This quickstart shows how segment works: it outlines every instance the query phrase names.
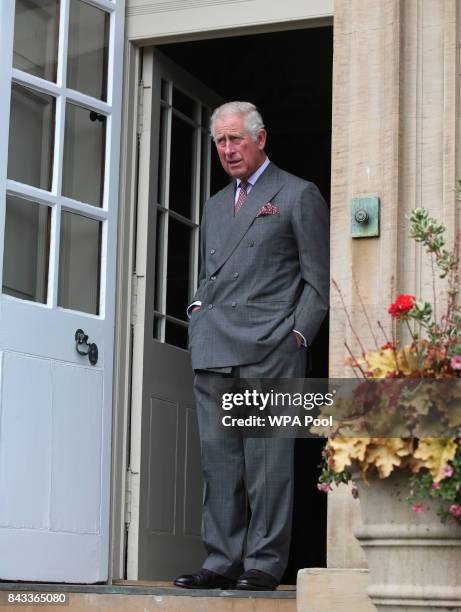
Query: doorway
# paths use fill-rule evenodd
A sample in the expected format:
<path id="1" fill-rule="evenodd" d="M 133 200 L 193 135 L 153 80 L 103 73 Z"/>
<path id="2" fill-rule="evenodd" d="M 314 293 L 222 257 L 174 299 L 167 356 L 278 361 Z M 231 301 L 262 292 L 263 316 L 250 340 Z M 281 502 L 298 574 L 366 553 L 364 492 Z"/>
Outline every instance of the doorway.
<path id="1" fill-rule="evenodd" d="M 237 99 L 253 101 L 261 111 L 269 134 L 267 149 L 268 157 L 282 168 L 317 184 L 328 203 L 330 198 L 331 121 L 333 33 L 332 27 L 317 28 L 161 45 L 160 52 L 180 70 L 178 83 L 187 76 L 202 83 L 215 95 L 225 100 Z M 296 584 L 296 573 L 301 567 L 326 566 L 326 496 L 316 489 L 322 440 L 297 440 L 295 452 L 295 496 L 290 560 L 283 579 L 286 584 Z M 328 377 L 328 327 L 325 321 L 311 348 L 311 360 L 308 377 Z M 171 412 L 167 407 L 167 402 L 181 412 L 179 400 L 171 401 L 166 387 L 161 395 L 145 397 L 144 404 L 151 414 L 147 422 L 152 425 L 152 412 L 158 404 L 168 421 L 167 426 L 178 445 L 177 432 L 181 430 L 180 421 L 171 420 Z M 168 482 L 191 479 L 190 464 L 185 461 L 179 445 L 171 457 L 181 457 L 184 473 L 162 481 L 162 488 L 151 476 L 149 480 L 149 500 L 143 506 L 155 507 L 155 491 L 164 496 Z M 208 182 L 202 192 L 214 193 L 225 185 L 228 179 L 220 168 L 214 148 L 209 147 Z M 158 324 L 145 335 L 165 345 L 165 351 L 184 350 L 184 339 L 170 339 Z M 147 454 L 145 444 L 142 454 L 148 462 L 165 460 L 165 451 Z M 145 553 L 139 557 L 139 577 L 163 578 L 167 575 L 148 576 L 142 568 L 149 557 Z M 185 415 L 193 415 L 189 394 L 183 401 Z M 181 507 L 184 513 L 183 524 L 189 520 L 185 508 L 187 489 L 183 490 Z M 189 266 L 186 248 L 182 264 L 177 259 L 180 248 L 174 255 L 178 265 Z M 166 439 L 158 429 L 154 437 L 164 446 Z M 179 495 L 170 487 L 171 509 Z M 157 230 L 157 264 L 159 260 L 161 230 Z M 162 513 L 158 523 L 167 525 L 171 519 Z M 177 328 L 186 330 L 187 322 L 177 322 Z M 196 185 L 195 190 L 201 206 L 203 197 Z M 157 370 L 162 371 L 167 361 L 163 359 Z M 163 239 L 163 252 L 168 254 L 168 246 Z M 165 313 L 167 323 L 169 312 L 157 314 L 157 320 Z M 150 177 L 155 184 L 162 177 Z M 161 81 L 159 97 L 164 97 Z M 146 320 L 146 326 L 153 324 L 151 318 Z M 192 536 L 199 536 L 191 527 Z M 191 223 L 191 233 L 197 228 Z M 198 569 L 188 566 L 185 571 Z M 196 238 L 191 238 L 192 249 Z M 190 447 L 185 443 L 186 453 Z M 175 531 L 171 522 L 170 531 Z M 162 374 L 163 383 L 167 378 Z"/>

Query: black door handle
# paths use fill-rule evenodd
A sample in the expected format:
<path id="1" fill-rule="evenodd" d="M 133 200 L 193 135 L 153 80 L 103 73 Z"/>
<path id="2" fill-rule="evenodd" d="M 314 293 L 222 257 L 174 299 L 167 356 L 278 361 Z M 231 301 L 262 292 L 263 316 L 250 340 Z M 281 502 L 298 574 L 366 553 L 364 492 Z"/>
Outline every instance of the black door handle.
<path id="1" fill-rule="evenodd" d="M 88 343 L 88 335 L 81 329 L 77 329 L 75 333 L 76 348 L 77 352 L 81 355 L 87 355 L 91 364 L 94 365 L 98 362 L 98 346 L 94 343 Z M 82 345 L 84 348 L 82 349 Z"/>

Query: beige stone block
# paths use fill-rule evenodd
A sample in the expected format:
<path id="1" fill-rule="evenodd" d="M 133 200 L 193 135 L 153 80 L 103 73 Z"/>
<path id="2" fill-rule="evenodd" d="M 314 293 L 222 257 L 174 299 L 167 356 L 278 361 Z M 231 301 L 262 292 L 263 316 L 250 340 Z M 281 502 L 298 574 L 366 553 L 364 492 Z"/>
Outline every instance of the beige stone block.
<path id="1" fill-rule="evenodd" d="M 376 609 L 369 599 L 366 593 L 368 585 L 368 570 L 362 569 L 340 569 L 308 568 L 298 571 L 297 592 L 297 612 L 376 612 Z"/>
<path id="2" fill-rule="evenodd" d="M 363 551 L 354 535 L 354 531 L 362 525 L 359 501 L 351 496 L 350 486 L 342 484 L 328 494 L 328 521 L 327 544 L 327 562 L 328 568 L 367 568 L 367 562 Z"/>

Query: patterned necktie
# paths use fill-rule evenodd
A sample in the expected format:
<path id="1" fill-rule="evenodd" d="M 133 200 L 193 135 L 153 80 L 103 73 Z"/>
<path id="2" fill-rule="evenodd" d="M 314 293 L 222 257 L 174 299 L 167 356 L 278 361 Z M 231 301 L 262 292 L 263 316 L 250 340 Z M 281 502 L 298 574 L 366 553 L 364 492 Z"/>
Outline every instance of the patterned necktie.
<path id="1" fill-rule="evenodd" d="M 238 199 L 235 205 L 235 213 L 233 214 L 237 214 L 244 203 L 247 197 L 247 194 L 248 182 L 245 181 L 241 181 L 239 189 L 240 189 Z"/>

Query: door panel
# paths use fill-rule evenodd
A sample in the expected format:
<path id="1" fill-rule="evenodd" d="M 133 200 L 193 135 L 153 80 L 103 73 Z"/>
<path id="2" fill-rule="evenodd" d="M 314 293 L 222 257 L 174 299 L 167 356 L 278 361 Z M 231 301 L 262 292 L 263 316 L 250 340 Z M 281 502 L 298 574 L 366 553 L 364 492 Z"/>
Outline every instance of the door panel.
<path id="1" fill-rule="evenodd" d="M 143 226 L 138 233 L 138 250 L 145 253 L 146 263 L 145 298 L 142 335 L 143 351 L 140 486 L 138 579 L 170 579 L 180 573 L 199 568 L 205 555 L 200 536 L 202 493 L 199 440 L 193 394 L 193 377 L 187 345 L 188 323 L 186 309 L 195 291 L 198 273 L 199 224 L 201 209 L 210 189 L 211 138 L 208 130 L 209 112 L 223 101 L 218 96 L 170 61 L 155 49 L 145 49 L 143 64 L 143 83 L 150 91 L 151 107 L 149 139 L 141 139 L 139 205 Z M 147 216 L 148 230 L 143 224 Z M 135 353 L 137 343 L 135 331 Z"/>
<path id="2" fill-rule="evenodd" d="M 102 372 L 93 368 L 59 363 L 54 365 L 51 373 L 53 382 L 52 411 L 52 427 L 53 453 L 51 466 L 52 482 L 50 501 L 50 520 L 52 528 L 57 531 L 98 534 L 101 529 L 101 517 L 99 509 L 101 501 L 101 472 L 94 467 L 100 465 L 102 437 L 102 416 L 100 410 L 95 410 L 95 406 L 102 406 L 104 377 Z M 71 388 L 76 393 L 68 393 Z"/>
<path id="3" fill-rule="evenodd" d="M 177 461 L 179 415 L 178 404 L 151 395 L 149 419 L 149 435 L 148 439 L 149 449 L 147 483 L 147 505 L 148 509 L 147 516 L 147 528 L 153 532 L 168 534 L 174 533 L 175 505 L 175 493 L 178 468 Z M 159 492 L 161 492 L 162 504 L 158 503 Z"/>
<path id="4" fill-rule="evenodd" d="M 2 388 L 2 419 L 0 453 L 0 490 L 9 493 L 3 497 L 0 506 L 0 527 L 37 529 L 50 529 L 49 506 L 49 494 L 51 486 L 52 435 L 51 426 L 51 413 L 52 381 L 50 361 L 24 355 L 4 352 L 2 362 L 3 383 Z M 34 406 L 34 410 L 30 411 L 30 406 Z M 21 486 L 16 486 L 19 481 Z"/>

